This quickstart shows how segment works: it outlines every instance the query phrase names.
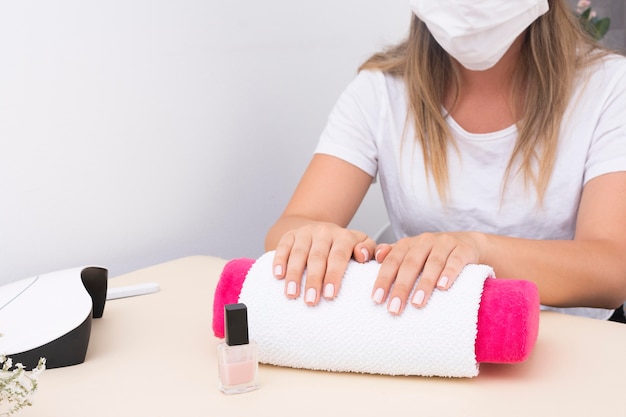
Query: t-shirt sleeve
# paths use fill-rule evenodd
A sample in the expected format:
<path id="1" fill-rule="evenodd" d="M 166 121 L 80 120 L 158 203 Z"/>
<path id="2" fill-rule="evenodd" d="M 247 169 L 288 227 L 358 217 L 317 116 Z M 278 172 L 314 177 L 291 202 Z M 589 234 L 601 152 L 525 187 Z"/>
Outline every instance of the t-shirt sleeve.
<path id="1" fill-rule="evenodd" d="M 626 59 L 616 59 L 610 64 L 613 64 L 613 76 L 610 80 L 606 90 L 606 98 L 602 104 L 602 109 L 595 128 L 593 138 L 588 152 L 585 169 L 584 183 L 601 175 L 614 172 L 626 171 Z M 603 94 L 603 91 L 596 91 L 592 94 Z"/>
<path id="2" fill-rule="evenodd" d="M 327 124 L 320 137 L 315 153 L 335 156 L 361 169 L 373 177 L 377 175 L 377 157 L 376 134 L 380 118 L 381 104 L 381 97 L 380 86 L 385 83 L 381 72 L 361 71 L 342 93 L 329 116 Z"/>

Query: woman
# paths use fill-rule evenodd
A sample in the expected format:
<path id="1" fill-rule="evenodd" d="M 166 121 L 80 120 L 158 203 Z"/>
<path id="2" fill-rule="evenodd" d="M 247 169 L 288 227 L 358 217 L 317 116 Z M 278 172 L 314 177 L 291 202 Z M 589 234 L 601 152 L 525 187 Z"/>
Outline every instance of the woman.
<path id="1" fill-rule="evenodd" d="M 375 303 L 387 303 L 388 312 L 399 315 L 409 303 L 418 308 L 425 306 L 434 290 L 448 290 L 467 263 L 484 263 L 493 267 L 497 276 L 531 280 L 537 284 L 542 304 L 555 307 L 590 307 L 583 314 L 606 319 L 626 298 L 626 60 L 599 47 L 581 30 L 564 0 L 440 0 L 413 0 L 411 30 L 406 41 L 369 59 L 336 104 L 311 162 L 286 209 L 266 235 L 266 250 L 276 249 L 274 267 L 276 278 L 284 279 L 286 297 L 302 297 L 309 306 L 336 296 L 349 259 L 365 262 L 374 259 L 382 264 L 371 295 Z M 346 229 L 375 177 L 380 181 L 390 221 L 398 240 L 394 245 L 378 244 L 363 232 Z"/>

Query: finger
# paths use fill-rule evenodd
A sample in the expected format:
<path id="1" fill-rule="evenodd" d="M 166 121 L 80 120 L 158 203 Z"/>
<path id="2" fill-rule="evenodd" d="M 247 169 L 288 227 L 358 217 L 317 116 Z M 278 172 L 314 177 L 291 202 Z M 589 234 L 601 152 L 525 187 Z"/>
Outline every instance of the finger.
<path id="1" fill-rule="evenodd" d="M 450 254 L 438 281 L 437 282 L 437 288 L 441 290 L 447 290 L 452 286 L 465 266 L 470 262 L 465 254 L 463 249 L 457 246 Z"/>
<path id="2" fill-rule="evenodd" d="M 289 298 L 297 298 L 300 293 L 300 288 L 303 276 L 306 266 L 311 244 L 311 239 L 310 235 L 295 235 L 295 239 L 288 256 L 285 275 L 285 295 Z"/>
<path id="3" fill-rule="evenodd" d="M 403 241 L 398 244 L 396 244 L 392 251 L 387 254 L 383 263 L 382 263 L 372 291 L 372 298 L 375 303 L 380 304 L 384 302 L 391 287 L 396 278 L 401 265 L 409 247 Z"/>
<path id="4" fill-rule="evenodd" d="M 455 241 L 452 239 L 439 239 L 430 249 L 427 257 L 424 261 L 422 273 L 415 288 L 411 303 L 417 307 L 422 307 L 426 305 L 435 288 L 441 286 L 446 289 L 450 282 L 450 276 L 443 273 L 451 253 L 455 247 Z"/>
<path id="5" fill-rule="evenodd" d="M 354 248 L 353 255 L 352 255 L 354 259 L 361 263 L 367 263 L 372 259 L 375 252 L 376 247 L 376 243 L 372 238 L 366 237 L 363 241 L 359 242 Z"/>
<path id="6" fill-rule="evenodd" d="M 391 250 L 393 246 L 391 244 L 383 243 L 384 244 L 379 244 L 375 249 L 375 260 L 380 263 L 382 263 Z"/>
<path id="7" fill-rule="evenodd" d="M 323 296 L 327 299 L 333 299 L 339 291 L 340 285 L 349 262 L 357 248 L 354 243 L 354 235 L 348 230 L 347 233 L 338 237 L 333 243 L 329 253 L 323 285 Z"/>
<path id="8" fill-rule="evenodd" d="M 327 269 L 327 264 L 329 260 L 329 254 L 331 246 L 331 240 L 327 237 L 318 237 L 313 242 L 307 260 L 305 290 L 304 295 L 305 303 L 309 305 L 316 305 L 319 299 L 320 290 L 324 281 Z"/>
<path id="9" fill-rule="evenodd" d="M 274 276 L 278 279 L 285 279 L 286 267 L 289 257 L 289 255 L 293 246 L 295 239 L 294 233 L 288 232 L 281 238 L 276 248 L 273 260 L 273 272 Z"/>
<path id="10" fill-rule="evenodd" d="M 399 267 L 396 278 L 389 296 L 388 310 L 391 314 L 398 315 L 402 312 L 417 281 L 426 259 L 429 253 L 430 247 L 422 244 L 411 248 L 404 257 Z"/>

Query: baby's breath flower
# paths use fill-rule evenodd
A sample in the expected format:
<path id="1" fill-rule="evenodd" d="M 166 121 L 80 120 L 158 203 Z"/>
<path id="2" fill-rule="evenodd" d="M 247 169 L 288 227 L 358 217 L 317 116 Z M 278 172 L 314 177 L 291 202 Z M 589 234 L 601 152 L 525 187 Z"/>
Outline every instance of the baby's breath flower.
<path id="1" fill-rule="evenodd" d="M 13 363 L 12 359 L 0 354 L 0 363 L 2 366 L 0 372 L 0 416 L 8 416 L 13 414 L 24 407 L 32 405 L 30 398 L 33 393 L 37 390 L 38 384 L 37 378 L 45 368 L 45 358 L 40 358 L 37 366 L 32 371 L 27 371 L 22 363 L 17 363 L 13 368 Z"/>

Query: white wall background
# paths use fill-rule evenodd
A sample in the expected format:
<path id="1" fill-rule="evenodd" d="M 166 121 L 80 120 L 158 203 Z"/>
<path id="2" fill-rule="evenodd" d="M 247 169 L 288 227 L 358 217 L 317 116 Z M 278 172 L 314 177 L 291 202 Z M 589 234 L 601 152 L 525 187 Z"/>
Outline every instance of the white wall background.
<path id="1" fill-rule="evenodd" d="M 368 55 L 405 35 L 410 15 L 407 0 L 231 1 L 201 0 L 25 0 L 0 2 L 0 283 L 59 269 L 88 264 L 105 265 L 113 276 L 138 268 L 184 256 L 201 254 L 225 257 L 258 257 L 263 251 L 264 234 L 283 209 L 307 163 L 335 100 Z M 373 235 L 385 221 L 384 205 L 375 188 L 352 224 Z"/>

